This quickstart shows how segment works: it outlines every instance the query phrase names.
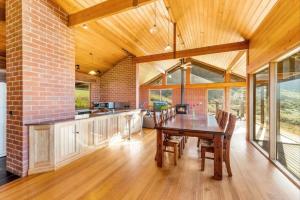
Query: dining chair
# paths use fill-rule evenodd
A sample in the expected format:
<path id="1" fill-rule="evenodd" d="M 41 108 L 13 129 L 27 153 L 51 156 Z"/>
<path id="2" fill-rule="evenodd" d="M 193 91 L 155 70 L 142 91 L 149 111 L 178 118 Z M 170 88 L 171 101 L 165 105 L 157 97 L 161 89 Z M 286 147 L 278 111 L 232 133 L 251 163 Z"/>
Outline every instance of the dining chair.
<path id="1" fill-rule="evenodd" d="M 218 109 L 216 117 L 216 119 L 219 125 L 222 119 L 223 113 L 225 111 L 223 111 L 219 109 Z"/>
<path id="2" fill-rule="evenodd" d="M 176 167 L 177 163 L 177 157 L 180 158 L 181 158 L 182 153 L 183 149 L 182 142 L 182 138 L 177 136 L 169 136 L 166 131 L 163 132 L 164 137 L 163 142 L 163 150 L 164 152 L 173 153 L 174 155 L 174 164 Z M 168 114 L 167 110 L 161 110 L 160 114 L 157 114 L 160 112 L 155 112 L 154 110 L 154 118 L 155 128 L 157 128 L 162 125 L 162 123 L 166 122 L 168 119 Z M 156 155 L 155 158 L 156 160 Z"/>
<path id="3" fill-rule="evenodd" d="M 222 115 L 219 123 L 220 127 L 224 129 L 226 126 L 228 120 L 228 116 L 229 116 L 228 112 L 224 111 L 222 111 Z"/>
<path id="4" fill-rule="evenodd" d="M 232 175 L 231 167 L 230 162 L 230 147 L 231 139 L 235 128 L 237 117 L 232 114 L 229 115 L 229 119 L 225 132 L 225 136 L 223 142 L 223 159 L 226 165 L 227 173 L 228 171 L 228 176 L 231 177 Z M 213 144 L 210 144 L 206 145 L 201 145 L 201 171 L 204 171 L 205 163 L 205 159 L 215 159 L 211 157 L 206 157 L 206 152 L 214 153 L 214 148 Z"/>

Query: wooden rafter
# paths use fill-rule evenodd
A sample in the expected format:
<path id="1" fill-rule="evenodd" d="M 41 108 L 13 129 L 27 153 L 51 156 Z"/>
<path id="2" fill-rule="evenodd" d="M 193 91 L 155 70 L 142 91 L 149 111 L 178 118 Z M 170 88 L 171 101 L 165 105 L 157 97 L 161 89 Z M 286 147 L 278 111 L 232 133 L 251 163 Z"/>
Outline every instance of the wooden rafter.
<path id="1" fill-rule="evenodd" d="M 243 51 L 239 51 L 237 55 L 236 55 L 228 66 L 226 70 L 229 72 L 233 70 L 235 66 L 235 65 L 241 58 L 245 53 L 245 50 L 241 50 Z"/>
<path id="2" fill-rule="evenodd" d="M 217 88 L 234 87 L 244 87 L 246 86 L 246 82 L 230 82 L 226 83 L 222 82 L 224 83 L 210 83 L 192 84 L 185 84 L 185 88 Z M 147 89 L 177 89 L 181 87 L 180 84 L 172 85 L 144 85 L 146 84 L 142 85 L 141 84 L 140 88 Z"/>
<path id="3" fill-rule="evenodd" d="M 199 48 L 176 51 L 176 58 L 181 58 L 194 56 L 210 54 L 218 53 L 227 52 L 231 51 L 244 50 L 249 48 L 249 43 L 248 41 L 245 41 L 241 42 L 231 43 L 218 45 L 203 47 Z M 150 55 L 138 57 L 137 56 L 134 60 L 135 63 L 140 63 L 165 60 L 172 59 L 174 59 L 173 54 L 173 52 L 168 52 L 170 53 L 165 53 Z"/>
<path id="4" fill-rule="evenodd" d="M 5 21 L 5 8 L 0 7 L 0 21 Z"/>
<path id="5" fill-rule="evenodd" d="M 69 26 L 73 26 L 85 23 L 94 20 L 113 15 L 136 7 L 144 5 L 153 1 L 154 0 L 108 0 L 91 7 L 85 9 L 73 14 L 69 15 Z"/>
<path id="6" fill-rule="evenodd" d="M 176 36 L 177 38 L 176 34 L 176 30 L 177 28 L 176 23 L 173 23 L 173 57 L 175 60 L 176 56 L 176 42 L 177 44 L 176 40 Z"/>
<path id="7" fill-rule="evenodd" d="M 176 23 L 176 20 L 172 11 L 172 8 L 171 8 L 169 0 L 163 0 L 166 8 L 167 8 L 168 13 L 170 18 L 173 23 Z M 181 32 L 178 26 L 176 26 L 176 37 L 177 35 L 179 39 L 180 38 L 184 44 L 183 38 L 181 36 Z"/>

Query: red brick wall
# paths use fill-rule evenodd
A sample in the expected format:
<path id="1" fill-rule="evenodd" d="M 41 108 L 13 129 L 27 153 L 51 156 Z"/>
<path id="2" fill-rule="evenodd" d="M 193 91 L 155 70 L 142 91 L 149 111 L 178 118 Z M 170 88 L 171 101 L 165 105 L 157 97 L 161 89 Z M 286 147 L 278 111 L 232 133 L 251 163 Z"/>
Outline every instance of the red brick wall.
<path id="1" fill-rule="evenodd" d="M 137 92 L 138 93 L 137 86 L 138 88 L 137 81 L 137 69 L 136 65 L 132 61 L 133 56 L 129 56 L 122 60 L 111 69 L 101 76 L 100 81 L 101 81 L 100 88 L 100 95 L 101 101 L 114 101 L 129 102 L 132 108 L 137 108 L 138 104 Z"/>
<path id="2" fill-rule="evenodd" d="M 7 54 L 7 78 L 8 92 L 7 147 L 7 164 L 8 170 L 22 176 L 26 175 L 28 167 L 28 136 L 26 124 L 28 123 L 45 121 L 57 119 L 62 119 L 74 117 L 75 110 L 74 103 L 74 90 L 75 74 L 74 70 L 75 62 L 75 55 L 73 31 L 67 26 L 68 16 L 64 11 L 51 0 L 28 0 L 24 1 L 16 0 L 7 0 L 6 14 Z"/>
<path id="3" fill-rule="evenodd" d="M 75 77 L 76 81 L 81 81 L 85 82 L 90 83 L 90 97 L 91 103 L 95 101 L 100 101 L 100 77 L 90 75 L 78 72 L 76 72 Z"/>
<path id="4" fill-rule="evenodd" d="M 190 106 L 190 111 L 191 113 L 193 108 L 194 109 L 196 114 L 206 114 L 207 112 L 207 89 L 203 88 L 187 88 L 185 91 L 185 103 L 189 104 Z M 144 104 L 146 108 L 148 108 L 149 94 L 149 89 L 141 88 L 140 89 L 140 100 L 141 104 Z M 180 103 L 180 92 L 181 92 L 180 88 L 175 88 L 177 89 L 172 89 L 173 91 L 172 104 L 175 105 Z"/>

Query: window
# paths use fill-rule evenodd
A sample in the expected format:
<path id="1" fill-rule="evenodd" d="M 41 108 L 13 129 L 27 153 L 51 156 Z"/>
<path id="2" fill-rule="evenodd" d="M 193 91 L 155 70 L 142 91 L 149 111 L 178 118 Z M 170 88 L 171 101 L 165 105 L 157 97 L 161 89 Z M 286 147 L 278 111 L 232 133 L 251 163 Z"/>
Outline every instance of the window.
<path id="1" fill-rule="evenodd" d="M 230 82 L 245 82 L 246 80 L 247 79 L 234 74 L 231 74 L 230 77 Z"/>
<path id="2" fill-rule="evenodd" d="M 253 140 L 267 152 L 269 152 L 269 68 L 267 68 L 259 72 L 254 75 L 254 95 L 253 93 L 254 99 L 254 131 Z"/>
<path id="3" fill-rule="evenodd" d="M 159 101 L 167 102 L 169 106 L 170 105 L 171 106 L 172 104 L 173 90 L 169 89 L 164 89 L 160 90 L 149 90 L 149 106 L 151 106 L 152 107 L 154 102 Z"/>
<path id="4" fill-rule="evenodd" d="M 181 84 L 181 68 L 179 68 L 174 71 L 172 71 L 167 74 L 167 84 L 170 85 Z M 184 80 L 186 84 L 185 76 L 186 78 L 186 73 L 184 70 Z"/>
<path id="5" fill-rule="evenodd" d="M 78 109 L 83 109 L 90 108 L 90 84 L 88 83 L 80 82 L 76 82 L 75 85 L 75 108 Z"/>
<path id="6" fill-rule="evenodd" d="M 300 180 L 300 51 L 298 53 L 278 63 L 277 64 L 277 110 L 276 114 L 277 118 L 277 122 L 276 126 L 277 130 L 277 141 L 276 145 L 277 149 L 277 160 L 288 170 L 293 174 Z"/>
<path id="7" fill-rule="evenodd" d="M 224 105 L 224 90 L 222 89 L 209 89 L 208 92 L 208 114 L 212 114 L 212 115 L 216 114 L 217 109 L 222 109 L 224 108 L 223 103 Z"/>
<path id="8" fill-rule="evenodd" d="M 220 70 L 214 69 L 210 67 L 208 67 L 204 65 L 193 65 L 191 69 L 191 82 L 192 84 L 207 83 L 224 82 L 224 72 Z"/>
<path id="9" fill-rule="evenodd" d="M 162 77 L 160 77 L 158 78 L 152 82 L 147 85 L 162 85 Z"/>
<path id="10" fill-rule="evenodd" d="M 237 116 L 237 117 L 241 119 L 245 119 L 246 115 L 246 88 L 244 87 L 237 87 L 235 88 L 231 88 L 230 93 L 230 112 Z"/>

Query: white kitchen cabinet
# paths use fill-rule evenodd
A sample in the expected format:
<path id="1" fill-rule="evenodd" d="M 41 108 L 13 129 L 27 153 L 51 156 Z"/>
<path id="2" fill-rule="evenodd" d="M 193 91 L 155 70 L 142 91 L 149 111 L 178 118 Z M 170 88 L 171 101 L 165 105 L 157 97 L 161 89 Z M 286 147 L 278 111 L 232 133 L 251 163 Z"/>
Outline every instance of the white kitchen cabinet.
<path id="1" fill-rule="evenodd" d="M 29 169 L 28 174 L 32 174 L 54 170 L 71 162 L 87 154 L 105 146 L 112 137 L 119 135 L 127 138 L 129 129 L 125 115 L 132 114 L 137 117 L 139 116 L 140 110 L 136 110 L 130 112 L 107 115 L 85 119 L 76 120 L 72 120 L 64 122 L 54 122 L 51 124 L 43 124 L 29 125 Z M 132 119 L 131 126 L 131 133 L 133 134 L 140 131 L 140 119 Z"/>
<path id="2" fill-rule="evenodd" d="M 94 119 L 94 128 L 93 132 L 94 138 L 94 145 L 100 145 L 107 141 L 108 137 L 108 130 L 107 125 L 108 121 L 107 117 L 99 117 Z"/>
<path id="3" fill-rule="evenodd" d="M 76 130 L 76 122 L 72 121 L 68 122 L 55 124 L 54 131 L 54 139 L 55 139 L 54 143 L 55 143 L 54 147 L 55 153 L 55 161 L 56 165 L 60 165 L 61 162 L 68 162 L 68 160 L 77 155 L 80 153 L 79 132 L 79 130 Z"/>

